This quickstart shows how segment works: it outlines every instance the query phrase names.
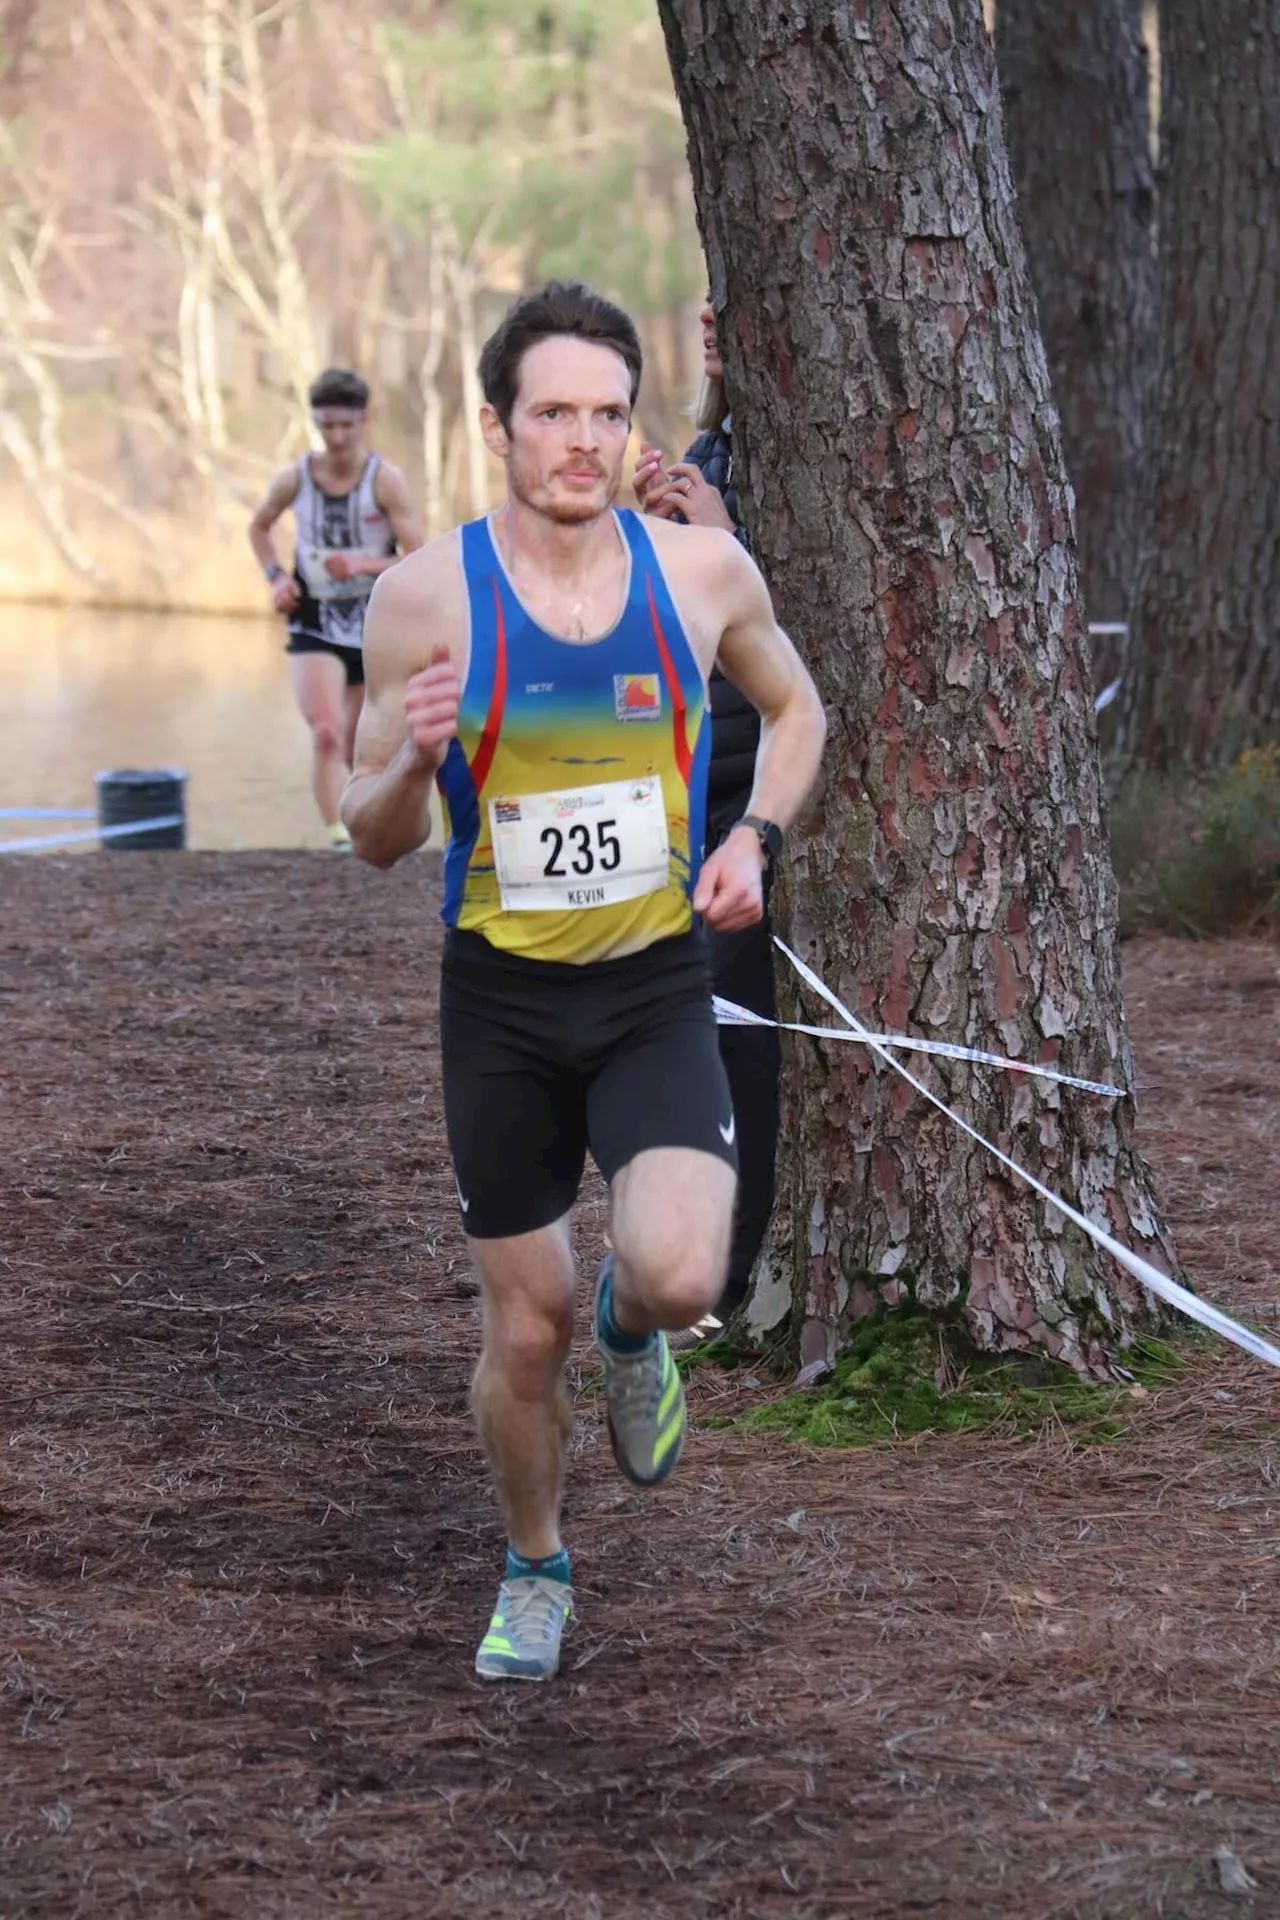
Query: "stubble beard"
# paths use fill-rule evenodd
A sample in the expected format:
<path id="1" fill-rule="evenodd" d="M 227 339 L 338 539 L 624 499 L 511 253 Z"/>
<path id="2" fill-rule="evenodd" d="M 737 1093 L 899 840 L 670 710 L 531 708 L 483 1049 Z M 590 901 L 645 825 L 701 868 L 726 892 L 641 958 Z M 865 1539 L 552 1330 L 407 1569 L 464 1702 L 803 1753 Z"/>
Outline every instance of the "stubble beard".
<path id="1" fill-rule="evenodd" d="M 554 495 L 552 485 L 529 473 L 518 456 L 514 454 L 508 460 L 508 485 L 512 498 L 523 506 L 554 524 L 566 526 L 585 524 L 603 517 L 614 505 L 621 486 L 621 469 L 611 477 L 606 471 L 601 476 L 605 491 L 605 499 Z"/>

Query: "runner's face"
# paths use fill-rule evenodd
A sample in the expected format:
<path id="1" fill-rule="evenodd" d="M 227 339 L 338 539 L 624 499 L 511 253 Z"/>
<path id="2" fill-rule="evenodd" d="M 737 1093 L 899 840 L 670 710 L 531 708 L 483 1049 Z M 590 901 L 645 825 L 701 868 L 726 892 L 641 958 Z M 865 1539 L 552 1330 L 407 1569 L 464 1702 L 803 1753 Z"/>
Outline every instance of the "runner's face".
<path id="1" fill-rule="evenodd" d="M 563 336 L 537 342 L 524 356 L 505 451 L 511 495 L 559 524 L 578 524 L 598 517 L 610 507 L 619 493 L 630 428 L 630 376 L 625 361 L 610 347 Z"/>
<path id="2" fill-rule="evenodd" d="M 366 419 L 365 412 L 335 407 L 324 407 L 313 412 L 313 420 L 328 454 L 338 460 L 350 457 L 358 451 L 362 443 Z"/>
<path id="3" fill-rule="evenodd" d="M 699 322 L 702 330 L 705 374 L 708 379 L 719 379 L 723 377 L 723 368 L 717 338 L 715 316 L 708 293 L 700 311 Z"/>

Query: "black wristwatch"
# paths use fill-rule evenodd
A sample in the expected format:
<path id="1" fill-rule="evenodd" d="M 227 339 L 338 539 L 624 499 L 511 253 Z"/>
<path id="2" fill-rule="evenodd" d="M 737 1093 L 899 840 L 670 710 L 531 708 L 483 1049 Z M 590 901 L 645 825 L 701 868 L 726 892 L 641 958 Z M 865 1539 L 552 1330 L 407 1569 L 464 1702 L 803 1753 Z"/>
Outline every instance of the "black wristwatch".
<path id="1" fill-rule="evenodd" d="M 749 814 L 742 817 L 736 824 L 751 828 L 756 834 L 768 861 L 776 860 L 781 852 L 783 844 L 783 832 L 774 822 Z"/>

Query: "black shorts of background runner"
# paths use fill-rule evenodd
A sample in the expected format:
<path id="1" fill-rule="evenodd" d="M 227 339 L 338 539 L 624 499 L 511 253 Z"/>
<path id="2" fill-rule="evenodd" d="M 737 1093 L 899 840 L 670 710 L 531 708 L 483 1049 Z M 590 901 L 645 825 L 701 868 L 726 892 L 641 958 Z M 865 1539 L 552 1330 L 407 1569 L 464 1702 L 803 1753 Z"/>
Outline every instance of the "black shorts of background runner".
<path id="1" fill-rule="evenodd" d="M 696 1148 L 737 1167 L 736 1127 L 713 1014 L 705 943 L 699 931 L 661 942 L 631 956 L 581 965 L 530 960 L 502 953 L 477 934 L 454 930 L 446 938 L 441 980 L 441 1048 L 446 1126 L 466 1232 L 478 1240 L 504 1237 L 544 1228 L 568 1212 L 576 1199 L 588 1148 L 607 1181 L 645 1149 Z"/>
<path id="2" fill-rule="evenodd" d="M 285 651 L 290 654 L 317 653 L 327 653 L 337 658 L 344 665 L 347 687 L 363 685 L 365 680 L 363 652 L 361 648 L 344 646 L 327 641 L 314 634 L 290 629 Z"/>
<path id="3" fill-rule="evenodd" d="M 727 1280 L 715 1314 L 726 1323 L 746 1297 L 755 1263 L 766 1236 L 775 1201 L 777 1136 L 779 1131 L 781 1048 L 778 1028 L 726 1024 L 718 1029 L 720 1051 L 729 1083 L 736 1119 L 740 1174 Z M 708 933 L 708 950 L 714 992 L 772 1021 L 777 1019 L 773 965 L 773 939 L 769 911 L 772 873 L 765 871 L 765 916 L 753 926 L 731 933 Z M 708 848 L 719 845 L 749 806 L 749 790 L 709 817 Z"/>

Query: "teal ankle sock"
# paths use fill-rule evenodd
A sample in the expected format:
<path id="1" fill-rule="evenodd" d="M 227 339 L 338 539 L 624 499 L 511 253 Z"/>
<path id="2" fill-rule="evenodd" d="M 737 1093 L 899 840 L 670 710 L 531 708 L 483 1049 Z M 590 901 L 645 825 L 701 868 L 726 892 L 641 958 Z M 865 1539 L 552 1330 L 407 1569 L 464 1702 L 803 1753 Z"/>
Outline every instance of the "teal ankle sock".
<path id="1" fill-rule="evenodd" d="M 610 1351 L 619 1355 L 630 1355 L 642 1353 L 649 1347 L 655 1336 L 651 1333 L 638 1337 L 619 1327 L 613 1314 L 613 1269 L 611 1263 L 600 1293 L 597 1329 L 599 1338 Z"/>
<path id="2" fill-rule="evenodd" d="M 571 1563 L 567 1550 L 562 1547 L 554 1554 L 541 1559 L 532 1559 L 522 1555 L 508 1543 L 505 1575 L 506 1579 L 533 1577 L 550 1579 L 571 1584 Z"/>

